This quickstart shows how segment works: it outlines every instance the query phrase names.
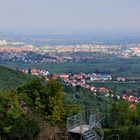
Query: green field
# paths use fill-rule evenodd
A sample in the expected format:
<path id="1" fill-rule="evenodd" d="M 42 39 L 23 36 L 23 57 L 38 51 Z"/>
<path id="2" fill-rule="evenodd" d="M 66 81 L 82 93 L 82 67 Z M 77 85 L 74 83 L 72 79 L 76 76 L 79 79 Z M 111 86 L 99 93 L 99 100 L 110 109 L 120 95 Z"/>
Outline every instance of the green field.
<path id="1" fill-rule="evenodd" d="M 59 63 L 28 63 L 10 62 L 4 62 L 3 64 L 8 67 L 12 67 L 27 68 L 37 68 L 47 70 L 52 73 L 62 73 L 62 72 L 66 73 L 73 72 L 71 73 L 80 72 L 90 73 L 94 72 L 99 73 L 103 73 L 110 74 L 114 76 L 122 76 L 131 78 L 132 76 L 135 80 L 135 78 L 140 77 L 140 58 L 133 58 L 129 59 L 119 58 L 111 58 L 109 59 L 105 59 L 93 60 L 93 62 L 92 63 L 80 62 Z"/>
<path id="2" fill-rule="evenodd" d="M 115 82 L 112 81 L 108 82 L 93 82 L 90 84 L 98 87 L 103 86 L 104 86 L 109 88 L 113 90 L 116 90 L 117 92 L 121 92 L 125 90 L 129 90 L 127 91 L 132 90 L 138 90 L 140 87 L 140 81 L 134 82 Z"/>

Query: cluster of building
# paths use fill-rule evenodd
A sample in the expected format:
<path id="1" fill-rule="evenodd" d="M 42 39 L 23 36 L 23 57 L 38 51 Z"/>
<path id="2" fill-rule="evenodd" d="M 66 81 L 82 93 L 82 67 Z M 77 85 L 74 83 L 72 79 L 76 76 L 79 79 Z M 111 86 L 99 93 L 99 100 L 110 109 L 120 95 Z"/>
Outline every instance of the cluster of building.
<path id="1" fill-rule="evenodd" d="M 61 45 L 53 46 L 53 49 L 52 46 L 44 46 L 44 51 L 48 52 L 57 53 L 68 53 L 81 52 L 88 53 L 86 52 L 92 53 L 96 53 L 109 55 L 119 57 L 127 58 L 135 56 L 140 56 L 140 44 L 136 44 L 120 45 L 113 45 L 97 44 L 81 44 L 77 45 Z"/>
<path id="2" fill-rule="evenodd" d="M 60 74 L 59 76 L 63 81 L 66 84 L 74 87 L 79 86 L 86 89 L 91 91 L 96 95 L 97 92 L 104 93 L 105 93 L 104 96 L 106 97 L 110 97 L 108 96 L 114 97 L 114 96 L 112 93 L 110 96 L 109 91 L 111 90 L 107 87 L 102 87 L 104 86 L 97 87 L 86 83 L 88 82 L 91 81 L 89 82 L 96 81 L 105 81 L 112 80 L 112 79 L 111 75 L 106 75 L 91 73 L 93 74 L 78 73 L 80 74 Z M 116 98 L 120 99 L 120 98 L 126 101 L 134 103 L 138 103 L 140 102 L 140 98 L 136 97 L 132 95 L 125 95 L 127 94 L 120 96 L 115 94 Z M 118 81 L 124 82 L 126 79 L 122 77 L 119 77 L 115 79 Z"/>
<path id="3" fill-rule="evenodd" d="M 78 81 L 77 82 L 81 81 L 79 82 L 85 82 L 83 83 L 88 82 L 91 81 L 89 82 L 96 81 L 105 81 L 112 80 L 112 79 L 111 75 L 103 74 L 89 73 L 91 74 L 81 73 L 70 74 L 72 73 L 68 74 L 59 74 L 61 75 L 59 76 L 65 80 L 69 80 L 70 79 Z"/>
<path id="4" fill-rule="evenodd" d="M 41 50 L 37 47 L 29 44 L 26 44 L 22 42 L 8 42 L 5 40 L 0 40 L 0 61 L 9 61 L 20 62 L 27 63 L 27 62 L 31 63 L 35 62 L 46 63 L 62 63 L 65 61 L 62 58 L 62 57 L 57 56 L 59 55 L 54 56 L 50 55 L 43 50 Z"/>
<path id="5" fill-rule="evenodd" d="M 19 52 L 14 52 L 9 50 L 9 52 L 5 51 L 1 52 L 1 48 L 0 51 L 0 61 L 8 61 L 19 62 L 28 63 L 26 62 L 33 63 L 39 62 L 42 63 L 62 63 L 66 61 L 62 58 L 58 56 L 57 57 L 53 57 L 47 54 L 37 53 L 39 52 L 26 51 L 16 50 Z"/>
<path id="6" fill-rule="evenodd" d="M 67 45 L 62 45 L 46 46 L 42 46 L 38 47 L 33 45 L 27 44 L 23 42 L 9 42 L 5 40 L 0 40 L 0 61 L 9 61 L 27 62 L 31 62 L 50 63 L 57 63 L 72 62 L 77 61 L 75 62 L 88 61 L 94 60 L 94 58 L 101 59 L 107 56 L 114 56 L 119 57 L 128 58 L 136 56 L 140 57 L 140 44 L 119 45 L 115 45 L 95 44 L 87 44 Z M 31 52 L 33 53 L 28 53 Z M 45 57 L 48 56 L 50 57 Z M 82 52 L 82 56 L 81 54 Z"/>
<path id="7" fill-rule="evenodd" d="M 49 74 L 49 72 L 47 71 L 34 68 L 30 69 L 20 69 L 16 68 L 17 71 L 20 71 L 26 74 L 29 74 L 39 76 L 48 76 Z"/>
<path id="8" fill-rule="evenodd" d="M 111 75 L 106 75 L 91 73 L 93 74 L 78 73 L 80 74 L 61 74 L 59 75 L 62 79 L 65 84 L 70 85 L 74 87 L 79 86 L 89 90 L 95 93 L 98 91 L 101 92 L 109 92 L 109 89 L 106 87 L 97 87 L 87 84 L 87 82 L 92 81 L 90 82 L 95 81 L 104 81 L 113 79 L 111 77 Z"/>
<path id="9" fill-rule="evenodd" d="M 73 87 L 79 86 L 85 89 L 89 90 L 95 94 L 95 96 L 97 92 L 105 93 L 105 97 L 109 97 L 110 96 L 109 93 L 110 89 L 107 87 L 98 87 L 88 84 L 87 83 L 87 82 L 98 81 L 103 81 L 112 80 L 112 79 L 111 75 L 107 75 L 92 73 L 91 74 L 79 73 L 71 74 L 72 73 L 68 74 L 52 74 L 52 78 L 55 79 L 61 78 L 62 81 L 67 85 L 69 85 Z M 30 69 L 21 69 L 17 68 L 14 70 L 19 71 L 20 71 L 26 74 L 29 74 L 39 76 L 43 76 L 48 80 L 47 76 L 50 74 L 48 71 L 38 69 L 34 68 Z M 136 97 L 136 96 L 124 94 L 124 95 L 121 96 L 117 95 L 116 96 L 119 100 L 120 98 L 126 101 L 133 103 L 138 103 L 140 102 L 140 98 Z M 124 81 L 126 80 L 122 77 L 118 77 L 117 81 Z M 115 96 L 112 93 L 111 97 Z M 133 108 L 133 105 L 132 106 Z M 131 109 L 131 106 L 130 107 Z"/>
<path id="10" fill-rule="evenodd" d="M 12 42 L 4 40 L 0 40 L 0 46 L 11 45 L 24 45 L 26 43 L 20 42 Z"/>
<path id="11" fill-rule="evenodd" d="M 112 80 L 112 79 L 111 75 L 103 74 L 97 74 L 93 73 L 91 74 L 87 74 L 86 77 L 88 79 L 91 81 L 105 81 Z"/>
<path id="12" fill-rule="evenodd" d="M 124 94 L 122 97 L 123 100 L 134 103 L 139 103 L 140 102 L 140 98 L 136 97 L 132 95 L 128 95 Z"/>

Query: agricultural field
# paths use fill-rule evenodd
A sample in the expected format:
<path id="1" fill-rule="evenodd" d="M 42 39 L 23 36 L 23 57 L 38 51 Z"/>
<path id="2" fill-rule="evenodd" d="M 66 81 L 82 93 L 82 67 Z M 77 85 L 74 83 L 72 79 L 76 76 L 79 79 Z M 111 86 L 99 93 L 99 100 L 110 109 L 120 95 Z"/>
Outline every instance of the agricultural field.
<path id="1" fill-rule="evenodd" d="M 16 67 L 21 68 L 37 68 L 47 70 L 51 73 L 71 73 L 69 72 L 76 73 L 82 72 L 89 73 L 93 73 L 93 72 L 97 73 L 101 73 L 110 74 L 113 76 L 122 76 L 127 78 L 128 77 L 131 79 L 138 79 L 139 76 L 140 78 L 140 62 L 139 64 L 140 59 L 138 58 L 126 58 L 128 59 L 122 58 L 110 58 L 106 59 L 98 59 L 94 60 L 91 62 L 76 62 L 58 63 L 31 63 L 13 62 L 3 62 L 3 65 L 7 67 L 14 68 Z"/>

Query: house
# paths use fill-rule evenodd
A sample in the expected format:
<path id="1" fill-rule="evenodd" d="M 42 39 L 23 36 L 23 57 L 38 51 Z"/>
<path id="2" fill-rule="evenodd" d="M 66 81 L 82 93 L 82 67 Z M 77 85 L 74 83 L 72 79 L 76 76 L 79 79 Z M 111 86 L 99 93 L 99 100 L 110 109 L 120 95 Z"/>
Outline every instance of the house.
<path id="1" fill-rule="evenodd" d="M 127 80 L 123 77 L 117 77 L 116 80 L 118 81 L 122 81 L 123 82 Z"/>
<path id="2" fill-rule="evenodd" d="M 108 93 L 109 91 L 110 90 L 106 87 L 99 87 L 98 90 L 100 92 Z"/>
<path id="3" fill-rule="evenodd" d="M 130 95 L 128 101 L 131 102 L 138 102 L 138 98 L 134 96 L 131 95 L 131 97 Z"/>
<path id="4" fill-rule="evenodd" d="M 126 95 L 123 95 L 122 99 L 123 99 L 130 102 L 135 102 L 135 103 L 139 102 L 138 98 L 134 96 L 131 95 L 129 96 L 125 94 Z"/>
<path id="5" fill-rule="evenodd" d="M 31 74 L 33 75 L 37 75 L 38 76 L 40 72 L 39 70 L 34 68 L 35 69 L 31 69 Z"/>
<path id="6" fill-rule="evenodd" d="M 129 106 L 130 109 L 135 111 L 136 109 L 136 105 L 132 104 Z"/>
<path id="7" fill-rule="evenodd" d="M 75 79 L 80 79 L 78 80 L 82 79 L 84 79 L 82 78 L 86 75 L 82 73 L 80 74 L 74 74 L 73 77 Z"/>

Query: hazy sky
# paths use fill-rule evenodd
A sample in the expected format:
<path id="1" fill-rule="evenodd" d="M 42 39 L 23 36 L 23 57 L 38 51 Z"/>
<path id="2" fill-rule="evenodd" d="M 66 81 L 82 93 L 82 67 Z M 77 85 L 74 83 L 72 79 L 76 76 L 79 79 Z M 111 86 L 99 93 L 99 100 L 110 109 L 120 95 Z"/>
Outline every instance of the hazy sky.
<path id="1" fill-rule="evenodd" d="M 140 0 L 0 0 L 0 30 L 3 31 L 19 31 L 19 32 L 23 31 L 28 32 L 32 31 L 39 32 L 45 32 L 49 31 L 58 32 L 85 31 L 96 31 L 109 30 L 120 31 L 124 30 L 129 31 L 140 31 Z"/>

